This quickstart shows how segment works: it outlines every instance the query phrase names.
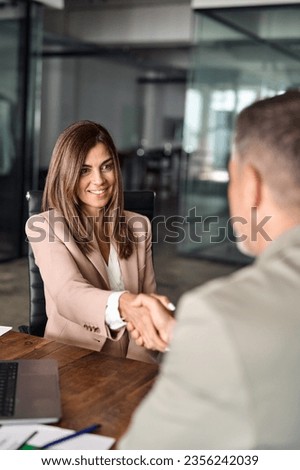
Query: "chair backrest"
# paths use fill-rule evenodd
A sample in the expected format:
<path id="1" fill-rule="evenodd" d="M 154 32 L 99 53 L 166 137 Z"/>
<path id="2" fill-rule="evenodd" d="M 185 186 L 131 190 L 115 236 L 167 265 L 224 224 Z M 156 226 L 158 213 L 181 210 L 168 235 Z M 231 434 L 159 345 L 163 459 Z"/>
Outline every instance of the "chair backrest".
<path id="1" fill-rule="evenodd" d="M 29 325 L 28 332 L 33 335 L 44 337 L 44 332 L 47 320 L 45 305 L 44 287 L 38 266 L 35 263 L 33 252 L 29 243 L 28 250 L 29 280 L 30 300 Z M 124 191 L 124 205 L 125 209 L 145 215 L 152 221 L 155 214 L 155 201 L 156 195 L 154 191 L 146 190 L 134 190 L 132 191 Z M 39 190 L 31 190 L 26 193 L 26 198 L 28 202 L 28 213 L 29 217 L 38 213 L 41 212 L 41 206 L 43 191 Z"/>
<path id="2" fill-rule="evenodd" d="M 44 337 L 44 332 L 47 320 L 45 305 L 44 287 L 38 266 L 36 265 L 32 248 L 28 242 L 28 256 L 29 278 L 29 296 L 30 300 L 29 323 L 28 332 L 33 335 Z M 41 212 L 41 207 L 43 191 L 39 190 L 32 190 L 27 192 L 26 197 L 28 204 L 28 213 L 29 217 L 38 213 Z"/>

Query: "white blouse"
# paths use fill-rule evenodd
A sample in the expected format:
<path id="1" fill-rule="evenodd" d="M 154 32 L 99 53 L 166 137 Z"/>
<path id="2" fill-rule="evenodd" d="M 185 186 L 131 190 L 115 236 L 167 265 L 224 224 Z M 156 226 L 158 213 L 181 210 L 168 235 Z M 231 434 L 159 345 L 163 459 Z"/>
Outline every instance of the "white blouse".
<path id="1" fill-rule="evenodd" d="M 110 244 L 110 251 L 109 256 L 108 265 L 106 265 L 109 282 L 111 290 L 118 291 L 124 290 L 124 285 L 117 252 L 113 244 Z"/>
<path id="2" fill-rule="evenodd" d="M 110 287 L 113 292 L 109 296 L 106 307 L 105 320 L 110 329 L 116 330 L 126 325 L 126 323 L 121 318 L 118 307 L 119 305 L 119 297 L 125 292 L 124 288 L 124 284 L 120 267 L 118 255 L 116 250 L 112 243 L 110 246 L 110 250 L 108 263 L 106 266 L 109 283 Z"/>

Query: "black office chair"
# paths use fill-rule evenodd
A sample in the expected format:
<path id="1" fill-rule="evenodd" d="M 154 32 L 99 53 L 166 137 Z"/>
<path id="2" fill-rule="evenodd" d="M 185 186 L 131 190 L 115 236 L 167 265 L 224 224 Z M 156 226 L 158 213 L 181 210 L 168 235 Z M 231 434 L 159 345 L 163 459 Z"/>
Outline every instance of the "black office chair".
<path id="1" fill-rule="evenodd" d="M 29 283 L 30 310 L 29 313 L 29 325 L 23 325 L 19 326 L 19 331 L 33 335 L 43 337 L 47 319 L 45 306 L 44 287 L 38 266 L 36 265 L 33 252 L 29 243 L 28 246 Z M 145 190 L 124 191 L 124 205 L 125 209 L 147 216 L 152 223 L 155 213 L 155 200 L 156 196 L 155 191 Z M 32 190 L 27 192 L 26 197 L 28 204 L 28 213 L 29 217 L 42 211 L 41 206 L 43 191 L 39 190 Z"/>

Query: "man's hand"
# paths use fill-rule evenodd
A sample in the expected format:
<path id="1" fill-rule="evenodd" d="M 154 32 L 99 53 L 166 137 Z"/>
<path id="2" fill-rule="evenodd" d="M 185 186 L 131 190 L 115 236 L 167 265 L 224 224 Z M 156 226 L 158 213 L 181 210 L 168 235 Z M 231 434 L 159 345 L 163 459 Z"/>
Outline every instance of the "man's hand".
<path id="1" fill-rule="evenodd" d="M 158 350 L 162 352 L 166 350 L 171 337 L 175 321 L 170 311 L 175 309 L 167 297 L 151 294 L 152 295 L 142 294 L 135 295 L 127 292 L 120 296 L 119 303 L 119 308 L 121 316 L 127 323 L 127 328 L 137 345 L 144 346 L 148 349 Z"/>

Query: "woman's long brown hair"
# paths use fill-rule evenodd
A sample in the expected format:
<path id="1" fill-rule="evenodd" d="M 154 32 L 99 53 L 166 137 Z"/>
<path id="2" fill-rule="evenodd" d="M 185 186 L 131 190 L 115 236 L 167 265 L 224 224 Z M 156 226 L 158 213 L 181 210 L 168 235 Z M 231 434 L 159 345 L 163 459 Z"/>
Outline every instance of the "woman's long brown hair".
<path id="1" fill-rule="evenodd" d="M 103 220 L 109 220 L 112 228 L 110 235 L 116 242 L 120 258 L 129 258 L 133 251 L 134 239 L 132 231 L 125 221 L 124 214 L 124 202 L 121 172 L 117 151 L 109 132 L 100 124 L 86 120 L 74 123 L 65 129 L 59 137 L 55 145 L 52 155 L 47 176 L 43 195 L 42 210 L 56 209 L 63 215 L 74 238 L 83 253 L 89 253 L 92 248 L 91 234 L 89 224 L 90 220 L 83 212 L 77 196 L 77 191 L 81 170 L 89 151 L 98 143 L 102 143 L 106 148 L 113 161 L 115 177 L 115 191 L 110 202 L 104 209 Z"/>

